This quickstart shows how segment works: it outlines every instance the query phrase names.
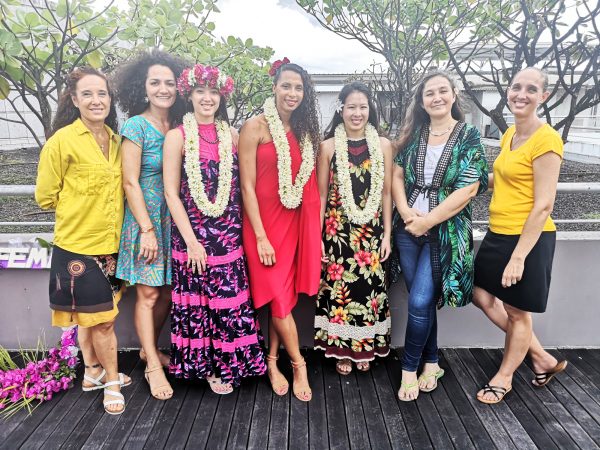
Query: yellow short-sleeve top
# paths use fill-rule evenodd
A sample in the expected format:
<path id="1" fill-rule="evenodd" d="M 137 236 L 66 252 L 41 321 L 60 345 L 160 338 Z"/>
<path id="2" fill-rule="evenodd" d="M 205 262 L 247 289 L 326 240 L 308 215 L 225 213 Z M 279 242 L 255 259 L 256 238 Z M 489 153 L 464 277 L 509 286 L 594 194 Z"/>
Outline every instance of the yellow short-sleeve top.
<path id="1" fill-rule="evenodd" d="M 107 161 L 89 129 L 79 118 L 75 122 L 57 131 L 46 143 L 41 151 L 35 193 L 35 199 L 42 209 L 56 209 L 54 244 L 70 252 L 88 255 L 100 255 L 116 253 L 119 247 L 120 236 L 124 212 L 124 197 L 121 168 L 120 137 L 106 126 L 110 139 L 109 157 Z"/>
<path id="2" fill-rule="evenodd" d="M 510 235 L 521 234 L 525 222 L 533 207 L 534 197 L 533 161 L 538 157 L 548 152 L 554 152 L 563 158 L 563 143 L 559 134 L 549 124 L 543 124 L 523 145 L 511 151 L 511 144 L 515 131 L 515 125 L 511 126 L 504 134 L 500 142 L 501 151 L 494 163 L 493 168 L 494 179 L 492 199 L 490 205 L 490 230 L 496 233 Z M 556 226 L 549 216 L 543 227 L 543 231 L 556 231 Z"/>

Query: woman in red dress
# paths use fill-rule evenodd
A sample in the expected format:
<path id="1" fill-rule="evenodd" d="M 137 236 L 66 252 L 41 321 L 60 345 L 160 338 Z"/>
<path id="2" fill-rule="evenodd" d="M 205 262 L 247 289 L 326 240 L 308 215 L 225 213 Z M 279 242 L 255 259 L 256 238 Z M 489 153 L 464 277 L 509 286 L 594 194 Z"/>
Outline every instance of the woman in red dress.
<path id="1" fill-rule="evenodd" d="M 320 200 L 315 172 L 315 152 L 319 142 L 319 127 L 316 111 L 316 95 L 309 76 L 303 68 L 286 60 L 274 62 L 271 73 L 274 77 L 273 96 L 265 102 L 264 113 L 247 121 L 241 131 L 239 145 L 240 172 L 244 207 L 243 230 L 244 249 L 248 260 L 251 293 L 256 308 L 270 304 L 268 373 L 274 391 L 278 396 L 288 393 L 289 384 L 277 366 L 278 350 L 282 343 L 291 358 L 294 375 L 293 392 L 300 401 L 309 401 L 312 395 L 308 382 L 305 362 L 299 350 L 299 341 L 295 322 L 291 314 L 300 293 L 316 296 L 320 281 Z"/>

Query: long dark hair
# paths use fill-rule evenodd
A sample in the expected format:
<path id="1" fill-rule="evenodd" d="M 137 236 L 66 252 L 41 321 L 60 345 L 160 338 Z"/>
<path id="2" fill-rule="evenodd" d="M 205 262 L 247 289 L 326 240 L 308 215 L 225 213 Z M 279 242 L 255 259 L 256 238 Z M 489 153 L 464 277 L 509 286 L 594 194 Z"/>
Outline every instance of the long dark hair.
<path id="1" fill-rule="evenodd" d="M 444 71 L 435 70 L 426 74 L 415 87 L 408 107 L 405 114 L 399 138 L 395 145 L 398 152 L 404 149 L 417 129 L 430 123 L 430 117 L 423 107 L 422 100 L 424 88 L 427 82 L 433 78 L 438 77 L 443 77 L 448 81 L 456 97 L 456 99 L 451 109 L 451 114 L 454 119 L 458 121 L 464 121 L 464 111 L 461 98 L 455 82 L 451 75 Z"/>
<path id="2" fill-rule="evenodd" d="M 111 99 L 109 113 L 104 123 L 111 128 L 116 133 L 118 129 L 118 122 L 113 93 L 111 90 L 110 84 L 106 76 L 99 70 L 86 66 L 75 69 L 67 75 L 65 82 L 65 87 L 59 97 L 56 114 L 52 124 L 52 131 L 49 137 L 62 128 L 73 123 L 77 119 L 81 117 L 79 109 L 73 104 L 72 97 L 76 96 L 77 83 L 83 78 L 88 75 L 94 75 L 102 78 L 106 82 L 108 94 Z"/>
<path id="3" fill-rule="evenodd" d="M 344 86 L 338 95 L 338 99 L 341 104 L 345 104 L 347 98 L 351 93 L 358 92 L 364 94 L 368 100 L 369 112 L 368 121 L 377 131 L 379 128 L 379 122 L 375 103 L 374 103 L 372 91 L 367 85 L 361 82 L 355 81 Z M 335 130 L 340 123 L 343 123 L 341 112 L 336 110 L 330 123 L 327 127 L 324 133 L 324 139 L 334 138 Z"/>
<path id="4" fill-rule="evenodd" d="M 319 121 L 317 115 L 317 102 L 316 93 L 310 76 L 305 69 L 298 65 L 293 63 L 288 63 L 280 66 L 275 73 L 273 83 L 275 86 L 280 78 L 282 72 L 287 71 L 292 71 L 300 75 L 303 83 L 303 99 L 299 106 L 292 112 L 290 120 L 290 125 L 293 132 L 300 142 L 307 135 L 313 144 L 316 153 L 320 140 L 320 136 Z"/>
<path id="5" fill-rule="evenodd" d="M 156 65 L 167 66 L 174 74 L 175 83 L 185 67 L 191 65 L 181 58 L 159 50 L 154 50 L 140 52 L 132 59 L 119 66 L 114 75 L 116 98 L 120 108 L 129 117 L 142 114 L 149 106 L 146 95 L 146 83 L 149 67 Z M 169 117 L 172 126 L 181 123 L 186 110 L 185 100 L 177 93 L 175 102 L 169 110 Z"/>

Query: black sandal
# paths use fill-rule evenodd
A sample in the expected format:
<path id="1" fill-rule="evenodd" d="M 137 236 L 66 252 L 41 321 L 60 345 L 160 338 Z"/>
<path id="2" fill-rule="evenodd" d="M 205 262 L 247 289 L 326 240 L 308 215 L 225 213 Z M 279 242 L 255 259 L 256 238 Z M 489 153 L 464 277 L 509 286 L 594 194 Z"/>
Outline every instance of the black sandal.
<path id="1" fill-rule="evenodd" d="M 556 366 L 548 372 L 540 373 L 533 372 L 535 377 L 532 381 L 533 386 L 539 388 L 543 387 L 551 381 L 554 376 L 566 369 L 568 363 L 566 359 L 562 361 L 558 362 Z"/>
<path id="2" fill-rule="evenodd" d="M 512 390 L 512 386 L 507 387 L 509 388 L 504 388 L 500 386 L 494 386 L 487 383 L 483 388 L 483 392 L 481 398 L 478 394 L 477 400 L 483 403 L 488 404 L 496 404 L 502 401 L 506 394 L 507 394 Z M 483 398 L 483 396 L 488 393 L 493 393 L 496 398 L 493 400 L 488 400 Z"/>

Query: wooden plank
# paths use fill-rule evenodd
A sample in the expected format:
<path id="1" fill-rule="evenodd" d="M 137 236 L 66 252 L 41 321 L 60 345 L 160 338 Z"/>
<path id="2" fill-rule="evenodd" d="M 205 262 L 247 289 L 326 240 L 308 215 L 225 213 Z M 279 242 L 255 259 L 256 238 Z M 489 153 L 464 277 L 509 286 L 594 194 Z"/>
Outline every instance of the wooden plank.
<path id="1" fill-rule="evenodd" d="M 43 421 L 27 439 L 23 444 L 23 448 L 34 449 L 38 449 L 42 447 L 49 437 L 59 425 L 62 421 L 70 421 L 71 409 L 81 397 L 83 393 L 81 389 L 81 382 L 78 378 L 75 385 L 59 399 L 51 400 L 57 402 L 55 407 L 52 412 L 45 417 Z"/>
<path id="2" fill-rule="evenodd" d="M 576 398 L 592 415 L 597 416 L 600 412 L 600 388 L 596 386 L 580 368 L 578 362 L 574 360 L 573 364 L 568 365 L 564 372 L 555 377 L 553 381 L 557 380 L 565 385 L 566 388 L 571 392 L 578 394 Z M 548 351 L 559 360 L 565 357 L 555 350 Z M 548 384 L 549 388 L 552 383 Z"/>
<path id="3" fill-rule="evenodd" d="M 440 364 L 446 371 L 441 383 L 453 408 L 455 409 L 462 425 L 468 434 L 475 448 L 480 449 L 486 449 L 493 448 L 494 445 L 489 435 L 461 387 L 461 383 L 459 382 L 445 356 L 445 350 L 442 350 L 440 356 Z M 462 448 L 458 445 L 457 448 Z"/>
<path id="4" fill-rule="evenodd" d="M 136 381 L 127 392 L 124 391 L 126 406 L 125 413 L 115 416 L 104 414 L 84 444 L 83 448 L 96 449 L 105 446 L 108 448 L 122 448 L 144 407 L 151 397 L 147 383 L 141 379 L 145 365 L 140 361 L 133 372 L 133 377 Z"/>
<path id="5" fill-rule="evenodd" d="M 505 429 L 501 426 L 501 422 L 494 412 L 494 407 L 479 402 L 476 398 L 476 394 L 479 388 L 480 381 L 487 377 L 477 365 L 474 377 L 469 373 L 476 368 L 472 367 L 466 368 L 454 349 L 445 349 L 444 353 L 446 361 L 456 377 L 460 382 L 459 384 L 465 396 L 476 413 L 479 419 L 487 431 L 495 446 L 501 449 L 512 449 L 516 448 Z M 477 385 L 474 381 L 475 377 L 478 380 Z M 463 421 L 467 427 L 469 426 Z"/>
<path id="6" fill-rule="evenodd" d="M 364 449 L 369 448 L 370 444 L 366 421 L 360 394 L 360 389 L 355 375 L 358 370 L 354 370 L 348 375 L 339 377 L 341 385 L 346 421 L 351 449 Z"/>
<path id="7" fill-rule="evenodd" d="M 561 382 L 554 382 L 554 380 L 547 387 L 574 419 L 596 444 L 600 446 L 600 416 L 596 417 L 596 420 L 583 408 L 573 395 L 573 393 L 567 390 Z"/>
<path id="8" fill-rule="evenodd" d="M 388 438 L 393 449 L 401 449 L 412 448 L 407 429 L 398 405 L 397 394 L 398 386 L 395 381 L 392 383 L 388 375 L 386 365 L 384 360 L 376 360 L 372 365 L 371 370 L 383 418 L 386 427 Z M 392 355 L 388 359 L 396 357 L 392 349 Z"/>
<path id="9" fill-rule="evenodd" d="M 233 426 L 230 431 L 227 443 L 227 447 L 233 449 L 238 449 L 242 450 L 247 448 L 248 438 L 252 416 L 253 407 L 255 400 L 257 381 L 257 377 L 250 379 L 246 379 L 241 384 L 233 418 Z"/>
<path id="10" fill-rule="evenodd" d="M 430 438 L 417 406 L 417 401 L 405 402 L 398 399 L 397 394 L 401 380 L 401 364 L 399 358 L 388 358 L 386 364 L 389 378 L 394 387 L 396 401 L 405 423 L 412 446 L 417 449 L 425 449 L 433 448 Z"/>
<path id="11" fill-rule="evenodd" d="M 24 411 L 20 411 L 8 419 L 0 419 L 2 425 L 0 428 L 0 449 L 11 448 L 9 436 L 15 428 L 17 428 L 27 417 L 27 413 Z"/>
<path id="12" fill-rule="evenodd" d="M 572 435 L 570 435 L 571 430 L 578 434 L 582 431 L 564 408 L 548 390 L 535 388 L 531 385 L 532 373 L 525 364 L 521 364 L 517 370 L 513 382 L 518 384 L 520 394 L 534 415 L 559 448 L 575 448 L 576 445 Z M 500 364 L 502 357 L 502 352 L 499 350 L 489 350 L 488 352 L 494 363 Z M 536 408 L 541 403 L 545 408 Z"/>
<path id="13" fill-rule="evenodd" d="M 309 352 L 307 360 L 310 368 L 309 373 L 309 380 L 311 387 L 313 396 L 311 401 L 308 405 L 308 420 L 309 438 L 308 442 L 311 449 L 321 449 L 328 448 L 329 444 L 326 404 L 323 370 L 324 366 L 331 363 L 317 352 Z M 301 448 L 301 443 L 291 439 L 290 442 L 290 448 Z M 293 431 L 290 437 L 294 435 Z"/>
<path id="14" fill-rule="evenodd" d="M 168 437 L 165 448 L 182 449 L 186 444 L 200 405 L 206 389 L 205 382 L 195 381 L 190 380 L 187 393 L 179 411 L 180 411 Z"/>
<path id="15" fill-rule="evenodd" d="M 587 352 L 591 351 L 587 349 L 561 349 L 560 351 L 566 358 L 569 362 L 569 364 L 575 364 L 595 386 L 600 388 L 600 362 L 596 363 L 593 359 L 589 357 Z"/>
<path id="16" fill-rule="evenodd" d="M 216 411 L 222 396 L 213 392 L 210 388 L 206 387 L 205 392 L 195 417 L 185 448 L 207 448 L 206 444 L 207 444 L 213 423 L 216 419 Z M 225 443 L 227 439 L 227 434 L 225 437 Z M 238 397 L 231 397 L 235 400 Z M 236 395 L 236 393 L 232 393 L 231 395 Z"/>
<path id="17" fill-rule="evenodd" d="M 292 399 L 290 403 L 289 430 L 289 435 L 288 448 L 296 450 L 309 448 L 309 404 L 314 402 L 314 388 L 311 383 L 310 373 L 314 371 L 314 367 L 308 366 L 309 378 L 309 383 L 313 392 L 313 399 L 309 402 L 303 402 Z"/>
<path id="18" fill-rule="evenodd" d="M 495 404 L 493 410 L 503 427 L 505 428 L 517 448 L 535 448 L 535 444 L 529 436 L 526 431 L 510 409 L 505 401 Z M 487 382 L 496 372 L 497 368 L 492 367 L 487 374 L 476 360 L 468 349 L 457 349 L 456 353 L 473 376 L 474 378 Z"/>
<path id="19" fill-rule="evenodd" d="M 219 402 L 211 428 L 207 445 L 207 448 L 212 449 L 226 449 L 228 438 L 232 428 L 236 428 L 237 424 L 233 420 L 234 413 L 236 409 L 236 405 L 239 397 L 240 389 L 236 389 L 230 394 L 220 396 Z"/>
<path id="20" fill-rule="evenodd" d="M 182 409 L 189 390 L 191 383 L 183 380 L 173 380 L 171 383 L 174 390 L 174 394 L 172 398 L 165 402 L 158 415 L 150 432 L 147 437 L 144 447 L 149 449 L 160 448 L 165 448 L 168 439 L 172 429 L 179 420 L 184 420 L 183 415 L 188 415 L 190 411 Z"/>
<path id="21" fill-rule="evenodd" d="M 391 447 L 384 421 L 381 420 L 382 414 L 382 408 L 379 402 L 371 370 L 370 372 L 364 372 L 356 371 L 356 378 L 358 385 L 358 391 L 366 424 L 366 428 L 371 448 L 378 449 L 387 449 Z M 378 359 L 370 363 L 372 366 L 382 361 Z"/>
<path id="22" fill-rule="evenodd" d="M 80 449 L 101 418 L 106 415 L 102 406 L 102 390 L 98 390 L 82 394 L 69 412 L 69 420 L 64 420 L 60 422 L 45 442 L 44 447 L 49 448 L 57 448 L 61 446 L 68 449 Z M 127 402 L 127 397 L 132 391 L 140 375 L 134 375 L 133 370 L 139 362 L 137 352 L 118 352 L 118 363 L 120 371 L 132 377 L 133 385 L 123 388 L 123 391 Z"/>
<path id="23" fill-rule="evenodd" d="M 288 433 L 290 426 L 289 422 L 290 416 L 290 403 L 301 402 L 293 396 L 292 389 L 292 376 L 286 377 L 290 382 L 290 386 L 288 394 L 284 396 L 280 396 L 273 394 L 271 397 L 271 417 L 268 430 L 268 448 L 273 449 L 283 449 L 288 448 Z"/>
<path id="24" fill-rule="evenodd" d="M 548 416 L 548 412 L 544 406 L 536 397 L 532 397 L 526 400 L 519 395 L 515 395 L 516 392 L 522 393 L 527 390 L 519 376 L 515 375 L 513 378 L 513 389 L 515 392 L 506 396 L 504 400 L 523 427 L 531 439 L 538 448 L 549 449 L 556 449 L 558 448 L 550 436 L 537 420 Z M 488 378 L 493 377 L 497 371 L 498 367 L 484 349 L 471 349 L 471 352 Z"/>
<path id="25" fill-rule="evenodd" d="M 468 433 L 460 419 L 444 387 L 443 381 L 438 381 L 438 388 L 429 394 L 425 393 L 419 395 L 430 396 L 432 402 L 443 422 L 442 425 L 445 429 L 454 447 L 462 450 L 470 449 L 474 449 L 475 447 Z"/>
<path id="26" fill-rule="evenodd" d="M 255 449 L 266 449 L 268 446 L 269 433 L 268 433 L 271 416 L 271 412 L 272 398 L 273 394 L 270 383 L 267 377 L 264 377 L 257 382 L 256 396 L 252 412 L 252 417 L 248 441 L 248 448 Z"/>
<path id="27" fill-rule="evenodd" d="M 323 367 L 327 417 L 329 440 L 329 449 L 348 449 L 350 444 L 346 419 L 344 408 L 342 391 L 340 383 L 340 377 L 335 370 L 333 364 L 328 364 Z"/>

